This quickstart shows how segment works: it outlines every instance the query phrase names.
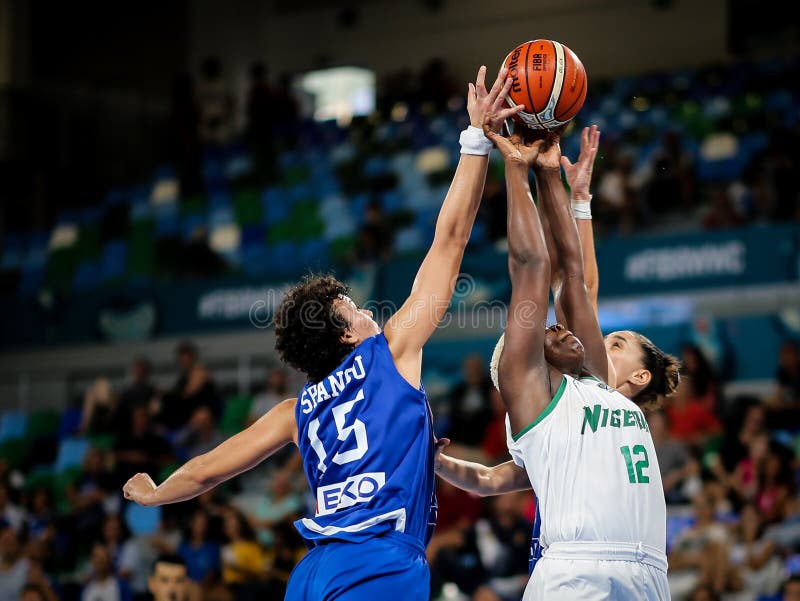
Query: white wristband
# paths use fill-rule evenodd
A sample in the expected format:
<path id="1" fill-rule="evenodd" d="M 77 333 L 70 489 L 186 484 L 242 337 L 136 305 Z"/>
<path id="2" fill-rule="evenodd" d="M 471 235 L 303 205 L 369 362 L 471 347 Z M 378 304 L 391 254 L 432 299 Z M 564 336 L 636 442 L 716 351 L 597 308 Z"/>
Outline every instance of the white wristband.
<path id="1" fill-rule="evenodd" d="M 579 201 L 571 200 L 572 213 L 575 219 L 592 219 L 591 208 L 591 200 L 592 196 L 589 194 L 589 200 L 583 201 Z"/>
<path id="2" fill-rule="evenodd" d="M 470 125 L 468 128 L 461 132 L 459 140 L 461 147 L 461 154 L 476 155 L 485 156 L 489 154 L 493 146 L 492 142 L 487 138 L 482 129 Z"/>

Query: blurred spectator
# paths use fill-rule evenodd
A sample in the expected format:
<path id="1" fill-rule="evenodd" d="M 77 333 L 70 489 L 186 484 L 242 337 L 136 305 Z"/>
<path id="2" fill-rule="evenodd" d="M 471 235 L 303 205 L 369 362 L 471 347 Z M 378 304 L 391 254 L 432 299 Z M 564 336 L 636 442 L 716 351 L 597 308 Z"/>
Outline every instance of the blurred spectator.
<path id="1" fill-rule="evenodd" d="M 151 365 L 149 360 L 144 357 L 138 357 L 132 362 L 130 375 L 131 381 L 122 391 L 119 396 L 119 403 L 118 414 L 121 419 L 125 420 L 126 425 L 130 423 L 131 409 L 136 406 L 145 406 L 149 407 L 157 392 L 156 388 L 152 383 L 150 379 L 151 373 Z"/>
<path id="2" fill-rule="evenodd" d="M 462 367 L 462 380 L 454 386 L 450 393 L 449 404 L 450 428 L 448 434 L 454 445 L 465 445 L 471 447 L 477 447 L 481 444 L 487 425 L 492 419 L 492 411 L 490 398 L 492 386 L 484 359 L 479 355 L 470 355 L 465 358 Z"/>
<path id="3" fill-rule="evenodd" d="M 721 598 L 711 586 L 705 584 L 701 584 L 692 590 L 689 595 L 687 601 L 721 601 Z"/>
<path id="4" fill-rule="evenodd" d="M 157 421 L 173 431 L 178 430 L 188 424 L 194 413 L 197 409 L 204 406 L 210 409 L 216 420 L 221 415 L 221 402 L 213 378 L 205 366 L 199 362 L 197 350 L 193 342 L 185 341 L 178 346 L 176 353 L 177 361 L 180 368 L 180 376 L 170 391 L 163 396 L 161 403 L 161 410 L 157 417 Z"/>
<path id="5" fill-rule="evenodd" d="M 789 499 L 795 491 L 795 482 L 791 464 L 791 450 L 776 442 L 772 442 L 769 446 L 766 456 L 763 460 L 763 466 L 758 475 L 758 488 L 755 498 L 755 504 L 764 520 L 768 524 L 779 522 L 786 516 Z"/>
<path id="6" fill-rule="evenodd" d="M 265 389 L 259 393 L 254 397 L 246 424 L 247 426 L 251 425 L 279 403 L 287 398 L 287 391 L 288 387 L 287 374 L 285 370 L 281 368 L 275 368 L 268 372 L 267 380 Z"/>
<path id="7" fill-rule="evenodd" d="M 193 586 L 187 575 L 187 567 L 182 558 L 173 554 L 159 556 L 154 563 L 151 575 L 148 580 L 148 589 L 152 596 L 153 601 L 195 601 L 201 598 L 200 591 Z"/>
<path id="8" fill-rule="evenodd" d="M 184 538 L 178 547 L 177 553 L 184 561 L 187 569 L 188 577 L 193 581 L 202 585 L 204 589 L 210 589 L 219 579 L 221 571 L 220 545 L 209 538 L 209 524 L 208 517 L 203 510 L 196 510 L 192 515 L 187 529 L 184 534 Z"/>
<path id="9" fill-rule="evenodd" d="M 775 594 L 780 586 L 783 575 L 783 564 L 777 553 L 776 545 L 771 541 L 763 537 L 765 524 L 755 506 L 750 504 L 743 506 L 735 532 L 735 541 L 730 550 L 730 560 L 734 569 L 738 571 L 746 590 L 753 595 L 768 595 Z"/>
<path id="10" fill-rule="evenodd" d="M 57 597 L 51 597 L 46 593 L 44 588 L 35 584 L 27 584 L 23 589 L 20 599 L 22 601 L 48 601 L 51 599 L 57 599 Z"/>
<path id="11" fill-rule="evenodd" d="M 82 468 L 77 478 L 67 486 L 65 492 L 68 503 L 71 524 L 79 540 L 91 540 L 99 536 L 106 508 L 106 504 L 118 499 L 117 483 L 112 472 L 106 466 L 103 451 L 97 448 L 90 448 L 84 457 Z M 118 503 L 114 503 L 114 508 L 118 507 Z"/>
<path id="12" fill-rule="evenodd" d="M 519 599 L 528 581 L 528 571 L 527 558 L 530 545 L 531 524 L 524 518 L 523 510 L 526 493 L 512 493 L 491 498 L 489 517 L 480 519 L 462 532 L 460 536 L 450 545 L 439 549 L 432 567 L 432 587 L 433 597 L 438 594 L 444 582 L 453 582 L 464 593 L 474 600 L 510 601 Z"/>
<path id="13" fill-rule="evenodd" d="M 173 455 L 171 447 L 168 441 L 152 431 L 149 414 L 146 407 L 135 407 L 132 412 L 132 417 L 130 427 L 130 433 L 119 438 L 114 444 L 115 468 L 115 476 L 118 483 L 123 483 L 135 474 L 140 472 L 149 474 L 157 479 L 161 469 L 173 460 Z"/>
<path id="14" fill-rule="evenodd" d="M 301 109 L 300 104 L 295 96 L 292 83 L 293 76 L 288 71 L 280 74 L 278 80 L 278 84 L 274 89 L 275 120 L 280 124 L 291 125 L 297 122 L 300 116 Z M 286 127 L 280 131 L 286 132 Z"/>
<path id="15" fill-rule="evenodd" d="M 692 498 L 703 485 L 699 477 L 700 468 L 697 461 L 691 457 L 685 443 L 679 440 L 668 437 L 666 416 L 663 411 L 655 411 L 648 415 L 647 420 L 655 448 L 662 477 L 663 487 L 668 503 L 683 503 Z"/>
<path id="16" fill-rule="evenodd" d="M 270 480 L 268 495 L 257 495 L 257 502 L 251 502 L 240 508 L 245 514 L 252 528 L 256 531 L 259 542 L 266 547 L 274 543 L 272 528 L 277 524 L 286 520 L 292 521 L 297 518 L 302 506 L 302 497 L 292 489 L 292 482 L 288 473 L 283 470 L 276 470 Z M 237 505 L 235 500 L 231 503 Z"/>
<path id="17" fill-rule="evenodd" d="M 17 601 L 29 579 L 29 561 L 22 556 L 18 534 L 7 522 L 0 521 L 0 601 Z"/>
<path id="18" fill-rule="evenodd" d="M 486 457 L 488 463 L 498 463 L 506 460 L 510 457 L 507 446 L 505 419 L 506 413 L 506 407 L 498 390 L 493 385 L 490 390 L 490 402 L 492 410 L 492 417 L 486 426 L 480 448 Z"/>
<path id="19" fill-rule="evenodd" d="M 436 110 L 440 112 L 446 109 L 448 101 L 455 95 L 460 93 L 460 86 L 456 85 L 446 61 L 440 58 L 435 58 L 428 61 L 423 67 L 419 77 L 420 93 L 419 91 L 420 98 L 433 103 Z M 487 83 L 491 77 L 487 75 Z"/>
<path id="20" fill-rule="evenodd" d="M 197 88 L 197 101 L 199 112 L 199 131 L 200 139 L 203 144 L 225 145 L 231 138 L 233 131 L 234 98 L 223 75 L 221 62 L 218 58 L 210 56 L 203 60 L 200 70 L 200 76 Z"/>
<path id="21" fill-rule="evenodd" d="M 12 502 L 11 497 L 11 490 L 7 482 L 0 480 L 0 520 L 2 520 L 16 532 L 20 533 L 25 523 L 26 515 L 24 509 Z"/>
<path id="22" fill-rule="evenodd" d="M 354 261 L 359 264 L 368 264 L 387 259 L 390 257 L 393 246 L 393 238 L 392 231 L 387 222 L 386 217 L 379 201 L 373 199 L 367 205 L 363 223 L 359 230 L 357 242 L 354 252 Z"/>
<path id="23" fill-rule="evenodd" d="M 739 501 L 745 503 L 754 501 L 758 491 L 760 475 L 769 450 L 769 435 L 766 431 L 753 436 L 749 443 L 747 455 L 741 459 L 734 469 L 728 481 Z"/>
<path id="24" fill-rule="evenodd" d="M 276 116 L 275 95 L 269 83 L 267 66 L 260 61 L 253 64 L 250 69 L 250 87 L 247 94 L 247 113 L 246 134 L 248 139 L 255 149 L 261 148 L 270 138 L 272 134 L 272 126 Z"/>
<path id="25" fill-rule="evenodd" d="M 669 130 L 663 134 L 661 145 L 649 160 L 643 172 L 637 175 L 640 182 L 639 187 L 643 192 L 648 208 L 655 213 L 660 213 L 676 210 L 687 210 L 693 202 L 695 176 L 692 158 L 684 149 L 680 133 L 674 130 Z"/>
<path id="26" fill-rule="evenodd" d="M 218 277 L 227 271 L 228 266 L 226 260 L 211 248 L 208 237 L 208 231 L 203 227 L 198 227 L 191 234 L 190 238 L 180 249 L 177 262 L 177 268 L 175 276 L 179 279 L 190 280 Z"/>
<path id="27" fill-rule="evenodd" d="M 87 388 L 84 398 L 81 421 L 79 431 L 83 434 L 96 434 L 112 432 L 118 424 L 117 411 L 117 399 L 110 382 L 106 377 L 99 377 Z"/>
<path id="28" fill-rule="evenodd" d="M 667 406 L 670 434 L 673 438 L 700 445 L 704 444 L 708 439 L 721 431 L 721 425 L 714 412 L 718 403 L 718 382 L 711 366 L 698 347 L 691 345 L 684 345 L 682 360 L 683 364 L 681 381 L 676 392 Z"/>
<path id="29" fill-rule="evenodd" d="M 30 505 L 26 521 L 26 531 L 29 538 L 33 540 L 42 540 L 51 543 L 56 535 L 57 518 L 53 495 L 50 488 L 42 486 L 35 489 L 30 498 Z"/>
<path id="30" fill-rule="evenodd" d="M 783 584 L 781 588 L 781 601 L 800 601 L 800 574 L 792 574 Z"/>
<path id="31" fill-rule="evenodd" d="M 182 460 L 187 460 L 210 451 L 224 441 L 225 437 L 216 429 L 215 418 L 208 406 L 202 406 L 194 411 L 187 426 L 176 435 L 175 444 L 180 451 Z"/>
<path id="32" fill-rule="evenodd" d="M 720 464 L 727 474 L 733 472 L 737 465 L 749 455 L 751 442 L 758 436 L 766 434 L 766 412 L 764 407 L 757 398 L 746 398 L 741 400 L 739 404 L 745 406 L 741 412 L 740 423 L 735 420 L 726 427 L 722 444 L 719 453 Z"/>
<path id="33" fill-rule="evenodd" d="M 97 542 L 92 549 L 91 556 L 91 576 L 81 595 L 81 601 L 132 601 L 133 597 L 129 588 L 124 581 L 116 577 L 113 572 L 109 550 L 103 545 Z"/>
<path id="34" fill-rule="evenodd" d="M 258 583 L 262 580 L 266 566 L 267 558 L 262 548 L 255 539 L 255 534 L 240 511 L 231 509 L 226 513 L 224 525 L 227 542 L 222 548 L 221 554 L 222 560 L 222 581 L 231 588 L 236 599 L 251 597 L 258 589 Z"/>
<path id="35" fill-rule="evenodd" d="M 182 74 L 176 78 L 173 84 L 170 107 L 171 157 L 178 165 L 179 170 L 180 188 L 182 194 L 189 195 L 197 194 L 202 190 L 201 169 L 201 157 L 199 137 L 199 110 L 195 96 L 194 83 L 190 74 Z"/>
<path id="36" fill-rule="evenodd" d="M 689 583 L 690 588 L 698 584 L 710 586 L 717 593 L 740 590 L 741 583 L 737 578 L 737 573 L 730 565 L 730 548 L 731 538 L 725 525 L 716 519 L 712 502 L 704 491 L 693 499 L 694 525 L 678 534 L 668 555 L 670 570 L 669 578 L 671 587 L 680 588 L 677 582 Z"/>
<path id="37" fill-rule="evenodd" d="M 734 204 L 732 199 L 724 187 L 719 186 L 711 189 L 711 200 L 710 205 L 702 219 L 702 226 L 706 229 L 710 230 L 715 229 L 722 229 L 736 227 L 742 224 L 744 219 Z"/>
<path id="38" fill-rule="evenodd" d="M 631 233 L 637 221 L 637 193 L 632 179 L 633 169 L 633 161 L 629 154 L 617 152 L 616 144 L 610 142 L 606 146 L 605 161 L 608 166 L 599 178 L 597 188 L 597 199 L 594 203 L 597 220 L 603 230 L 618 229 L 625 233 Z"/>
<path id="39" fill-rule="evenodd" d="M 777 389 L 774 395 L 773 403 L 778 408 L 796 408 L 800 402 L 800 347 L 796 340 L 785 340 L 780 347 L 778 365 L 775 375 L 777 383 Z"/>
<path id="40" fill-rule="evenodd" d="M 23 597 L 23 591 L 28 587 L 38 589 L 38 592 L 43 593 L 45 601 L 56 601 L 57 597 L 54 592 L 50 583 L 39 565 L 23 556 L 21 542 L 18 533 L 0 518 L 0 601 L 17 601 Z"/>

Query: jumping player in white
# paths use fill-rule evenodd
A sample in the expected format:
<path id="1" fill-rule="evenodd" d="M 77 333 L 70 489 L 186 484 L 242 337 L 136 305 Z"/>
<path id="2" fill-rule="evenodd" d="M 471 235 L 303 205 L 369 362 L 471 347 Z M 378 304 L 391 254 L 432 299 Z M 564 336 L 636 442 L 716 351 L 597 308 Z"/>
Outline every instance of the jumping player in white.
<path id="1" fill-rule="evenodd" d="M 512 296 L 505 336 L 505 348 L 500 347 L 496 380 L 508 410 L 509 448 L 516 464 L 524 467 L 538 497 L 542 520 L 541 539 L 544 550 L 526 590 L 524 599 L 668 599 L 665 548 L 665 503 L 652 442 L 642 410 L 620 391 L 650 399 L 670 390 L 677 379 L 677 365 L 645 338 L 631 332 L 614 333 L 604 342 L 584 280 L 580 243 L 560 178 L 560 153 L 556 137 L 541 155 L 542 141 L 525 144 L 519 137 L 503 138 L 490 132 L 489 136 L 505 157 L 509 207 L 508 228 Z M 553 229 L 552 243 L 559 254 L 558 266 L 562 283 L 555 295 L 572 327 L 579 331 L 580 340 L 560 324 L 544 329 L 550 281 L 550 260 L 541 221 L 530 196 L 526 170 L 535 165 L 541 205 Z M 465 480 L 490 481 L 478 466 L 461 463 L 455 471 Z M 615 378 L 620 390 L 611 389 L 603 380 L 608 380 L 609 355 L 617 373 Z M 493 492 L 504 490 L 495 479 Z M 520 488 L 517 474 L 510 482 Z"/>

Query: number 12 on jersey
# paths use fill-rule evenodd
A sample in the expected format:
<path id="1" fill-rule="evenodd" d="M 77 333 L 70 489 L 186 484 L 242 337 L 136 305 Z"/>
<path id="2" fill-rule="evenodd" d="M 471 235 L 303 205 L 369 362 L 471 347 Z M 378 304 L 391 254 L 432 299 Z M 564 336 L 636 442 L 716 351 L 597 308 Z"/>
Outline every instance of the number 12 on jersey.
<path id="1" fill-rule="evenodd" d="M 649 483 L 649 476 L 644 473 L 644 470 L 649 467 L 649 461 L 646 448 L 642 445 L 636 445 L 631 448 L 630 446 L 621 446 L 620 451 L 624 458 L 626 464 L 629 482 L 633 484 L 640 483 Z M 634 463 L 634 458 L 638 458 L 641 454 L 642 458 Z"/>

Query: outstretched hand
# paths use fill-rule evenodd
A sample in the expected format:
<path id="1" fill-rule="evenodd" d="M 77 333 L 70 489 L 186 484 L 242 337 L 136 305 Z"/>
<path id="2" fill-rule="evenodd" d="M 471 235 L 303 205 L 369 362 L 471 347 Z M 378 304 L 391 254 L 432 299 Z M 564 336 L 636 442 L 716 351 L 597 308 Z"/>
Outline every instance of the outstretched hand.
<path id="1" fill-rule="evenodd" d="M 507 102 L 507 97 L 513 81 L 508 75 L 508 71 L 505 67 L 501 68 L 491 90 L 487 91 L 485 84 L 486 66 L 481 66 L 478 72 L 475 84 L 468 84 L 467 107 L 471 125 L 478 128 L 482 128 L 488 114 L 492 115 L 491 127 L 493 131 L 499 132 L 505 119 L 510 117 L 523 109 L 525 105 L 519 105 L 509 108 Z"/>
<path id="2" fill-rule="evenodd" d="M 571 190 L 573 198 L 580 200 L 588 200 L 594 162 L 598 150 L 600 134 L 597 124 L 583 129 L 581 136 L 581 149 L 578 159 L 574 164 L 566 157 L 561 157 L 561 163 L 564 168 L 566 180 Z"/>
<path id="3" fill-rule="evenodd" d="M 541 148 L 545 141 L 541 139 L 535 140 L 530 139 L 526 141 L 519 133 L 515 133 L 508 137 L 498 134 L 492 127 L 495 117 L 492 113 L 486 115 L 483 127 L 484 132 L 488 139 L 492 141 L 495 146 L 500 152 L 507 163 L 520 163 L 525 165 L 530 168 L 535 164 Z"/>

